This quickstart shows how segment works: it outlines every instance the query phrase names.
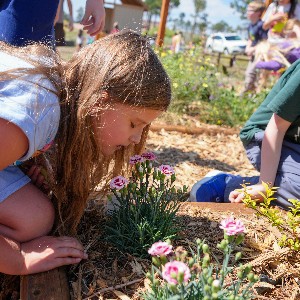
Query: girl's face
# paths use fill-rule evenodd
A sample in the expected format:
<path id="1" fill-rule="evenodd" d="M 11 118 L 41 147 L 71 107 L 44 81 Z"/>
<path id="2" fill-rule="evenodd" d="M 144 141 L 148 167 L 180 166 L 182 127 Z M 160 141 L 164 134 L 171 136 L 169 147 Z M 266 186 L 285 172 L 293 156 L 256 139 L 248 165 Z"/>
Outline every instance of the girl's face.
<path id="1" fill-rule="evenodd" d="M 115 104 L 94 116 L 92 116 L 92 120 L 95 137 L 101 151 L 105 155 L 110 155 L 123 146 L 125 147 L 132 143 L 137 144 L 139 143 L 142 135 L 143 129 L 155 119 L 162 114 L 162 111 L 147 108 L 135 107 L 123 104 Z"/>

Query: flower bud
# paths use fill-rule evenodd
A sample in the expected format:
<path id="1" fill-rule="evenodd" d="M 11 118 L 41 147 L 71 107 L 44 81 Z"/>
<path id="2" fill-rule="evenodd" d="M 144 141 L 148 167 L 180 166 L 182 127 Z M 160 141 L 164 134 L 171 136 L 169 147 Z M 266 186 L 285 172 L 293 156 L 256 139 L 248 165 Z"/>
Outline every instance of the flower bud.
<path id="1" fill-rule="evenodd" d="M 161 266 L 161 262 L 159 258 L 155 256 L 152 256 L 152 261 L 153 265 L 157 266 L 155 267 L 160 267 Z"/>
<path id="2" fill-rule="evenodd" d="M 217 300 L 218 298 L 218 293 L 212 293 L 212 298 L 213 300 Z"/>
<path id="3" fill-rule="evenodd" d="M 217 292 L 221 289 L 220 285 L 220 281 L 218 280 L 214 280 L 212 284 L 212 292 L 218 293 Z"/>
<path id="4" fill-rule="evenodd" d="M 240 279 L 243 279 L 243 272 L 242 271 L 238 271 L 237 273 L 237 277 Z"/>
<path id="5" fill-rule="evenodd" d="M 244 270 L 245 274 L 249 274 L 251 271 L 252 270 L 252 266 L 250 265 L 246 265 L 244 268 Z"/>
<path id="6" fill-rule="evenodd" d="M 156 286 L 160 285 L 159 284 L 159 280 L 158 279 L 154 279 L 153 281 L 153 285 Z"/>
<path id="7" fill-rule="evenodd" d="M 209 277 L 207 281 L 208 284 L 211 285 L 212 285 L 213 281 L 214 281 L 213 277 Z"/>
<path id="8" fill-rule="evenodd" d="M 241 259 L 242 255 L 242 253 L 241 252 L 237 252 L 235 256 L 235 261 L 237 261 Z"/>
<path id="9" fill-rule="evenodd" d="M 172 174 L 171 177 L 171 183 L 173 183 L 176 179 L 176 175 L 174 174 Z"/>
<path id="10" fill-rule="evenodd" d="M 177 293 L 178 292 L 177 287 L 175 284 L 169 284 L 169 287 L 173 293 Z"/>
<path id="11" fill-rule="evenodd" d="M 178 283 L 180 283 L 181 284 L 184 280 L 184 272 L 178 272 Z"/>
<path id="12" fill-rule="evenodd" d="M 247 275 L 247 279 L 251 282 L 254 282 L 254 274 L 255 273 L 251 272 Z"/>
<path id="13" fill-rule="evenodd" d="M 244 235 L 239 235 L 236 237 L 235 244 L 237 245 L 241 244 L 244 240 Z"/>
<path id="14" fill-rule="evenodd" d="M 202 248 L 203 253 L 208 253 L 209 251 L 209 246 L 206 244 L 204 244 L 203 243 Z"/>
<path id="15" fill-rule="evenodd" d="M 190 258 L 188 263 L 189 267 L 192 267 L 194 265 L 195 261 L 195 259 L 194 258 Z"/>
<path id="16" fill-rule="evenodd" d="M 211 291 L 211 287 L 209 285 L 205 285 L 204 287 L 204 291 L 207 293 L 209 293 Z"/>

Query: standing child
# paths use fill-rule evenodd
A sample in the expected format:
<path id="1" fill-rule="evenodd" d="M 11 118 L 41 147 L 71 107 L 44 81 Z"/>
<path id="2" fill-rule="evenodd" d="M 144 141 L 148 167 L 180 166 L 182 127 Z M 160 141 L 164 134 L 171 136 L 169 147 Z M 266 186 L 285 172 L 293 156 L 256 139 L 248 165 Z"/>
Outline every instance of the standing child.
<path id="1" fill-rule="evenodd" d="M 284 208 L 288 208 L 292 205 L 287 199 L 300 199 L 300 107 L 299 103 L 300 91 L 300 61 L 298 60 L 285 72 L 263 102 L 246 123 L 244 127 L 241 131 L 240 136 L 246 150 L 246 153 L 250 161 L 260 173 L 260 176 L 246 177 L 236 176 L 220 172 L 209 173 L 207 177 L 196 183 L 192 189 L 191 196 L 191 201 L 216 202 L 214 201 L 223 202 L 241 202 L 244 196 L 243 193 L 235 189 L 240 189 L 243 182 L 250 183 L 249 191 L 253 198 L 258 198 L 263 199 L 259 192 L 265 192 L 262 182 L 270 183 L 271 185 L 279 188 L 275 195 L 277 199 L 274 203 Z"/>
<path id="2" fill-rule="evenodd" d="M 77 263 L 87 257 L 80 242 L 76 239 L 68 236 L 56 237 L 48 235 L 52 228 L 54 220 L 54 207 L 50 199 L 41 192 L 20 169 L 18 165 L 34 156 L 37 151 L 42 152 L 46 150 L 52 145 L 52 149 L 40 156 L 47 171 L 47 181 L 52 192 L 52 200 L 56 203 L 59 214 L 60 232 L 67 234 L 74 234 L 85 208 L 89 194 L 102 182 L 104 190 L 109 189 L 105 184 L 109 179 L 125 170 L 130 156 L 143 150 L 150 123 L 169 107 L 171 96 L 170 81 L 159 60 L 145 38 L 131 31 L 123 31 L 94 42 L 75 54 L 71 60 L 61 65 L 54 52 L 46 49 L 40 45 L 23 48 L 12 48 L 4 44 L 0 44 L 0 140 L 0 272 L 10 274 L 27 274 L 45 271 L 63 265 Z"/>
<path id="3" fill-rule="evenodd" d="M 281 34 L 284 27 L 288 19 L 294 18 L 295 19 L 300 20 L 300 6 L 297 0 L 278 0 L 271 3 L 268 7 L 262 19 L 264 23 L 263 28 L 268 31 L 268 41 L 273 44 L 280 42 L 282 42 L 283 38 Z"/>
<path id="4" fill-rule="evenodd" d="M 247 19 L 251 22 L 248 28 L 248 41 L 245 52 L 249 58 L 249 62 L 245 74 L 245 86 L 243 92 L 254 91 L 255 89 L 256 77 L 257 77 L 255 64 L 257 63 L 254 60 L 255 54 L 255 50 L 258 43 L 263 40 L 267 39 L 267 31 L 263 29 L 263 23 L 261 19 L 262 14 L 265 8 L 264 3 L 257 1 L 253 1 L 248 4 L 247 11 Z"/>
<path id="5" fill-rule="evenodd" d="M 83 30 L 81 29 L 79 29 L 78 34 L 76 38 L 76 51 L 78 51 L 82 48 L 84 41 Z"/>

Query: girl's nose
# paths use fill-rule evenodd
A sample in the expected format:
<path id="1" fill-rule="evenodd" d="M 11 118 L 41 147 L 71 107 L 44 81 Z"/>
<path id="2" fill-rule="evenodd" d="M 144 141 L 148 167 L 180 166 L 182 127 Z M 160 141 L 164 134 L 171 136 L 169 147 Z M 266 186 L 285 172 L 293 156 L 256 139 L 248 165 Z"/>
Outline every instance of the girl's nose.
<path id="1" fill-rule="evenodd" d="M 136 144 L 138 144 L 140 142 L 142 134 L 142 131 L 139 132 L 135 134 L 130 137 L 130 142 Z"/>

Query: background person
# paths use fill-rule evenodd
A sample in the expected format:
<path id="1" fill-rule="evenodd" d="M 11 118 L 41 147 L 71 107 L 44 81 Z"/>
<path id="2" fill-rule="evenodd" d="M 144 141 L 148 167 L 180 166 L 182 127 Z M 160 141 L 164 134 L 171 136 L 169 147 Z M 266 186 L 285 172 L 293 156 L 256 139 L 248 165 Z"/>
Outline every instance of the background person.
<path id="1" fill-rule="evenodd" d="M 282 37 L 281 34 L 284 27 L 288 19 L 295 19 L 300 20 L 300 6 L 297 0 L 279 0 L 271 3 L 268 7 L 262 19 L 264 23 L 263 28 L 268 31 L 268 41 L 275 44 L 282 41 Z"/>
<path id="2" fill-rule="evenodd" d="M 56 46 L 65 46 L 66 44 L 65 39 L 64 20 L 64 13 L 63 8 L 64 0 L 60 0 L 55 19 L 54 24 L 55 36 L 55 40 Z M 73 9 L 71 0 L 67 0 L 67 2 L 69 13 L 69 23 L 68 25 L 69 31 L 73 31 Z"/>
<path id="3" fill-rule="evenodd" d="M 255 91 L 256 86 L 257 72 L 256 67 L 256 63 L 254 60 L 256 47 L 259 42 L 263 40 L 267 39 L 267 30 L 263 30 L 263 22 L 261 19 L 262 14 L 265 8 L 264 2 L 255 1 L 248 3 L 247 10 L 247 17 L 251 24 L 248 27 L 248 40 L 245 52 L 249 58 L 249 62 L 247 68 L 245 72 L 245 80 L 244 89 L 243 93 L 251 91 Z"/>
<path id="4" fill-rule="evenodd" d="M 292 205 L 287 199 L 300 199 L 300 108 L 299 104 L 300 90 L 300 60 L 298 60 L 284 73 L 263 102 L 246 123 L 240 133 L 240 137 L 244 145 L 249 160 L 260 173 L 260 176 L 247 177 L 237 176 L 220 172 L 214 172 L 207 174 L 207 177 L 201 180 L 194 185 L 191 192 L 191 201 L 208 202 L 241 202 L 244 196 L 243 192 L 239 191 L 243 182 L 250 183 L 248 191 L 254 199 L 262 199 L 261 193 L 266 192 L 261 182 L 270 183 L 271 186 L 280 187 L 275 194 L 276 199 L 273 203 L 283 208 L 287 209 Z"/>
<path id="5" fill-rule="evenodd" d="M 54 33 L 54 22 L 59 2 L 59 0 L 32 0 L 28 6 L 28 1 L 16 0 L 4 0 L 0 2 L 0 41 L 2 41 L 15 46 L 24 46 L 37 42 L 46 44 L 54 47 L 55 42 Z M 86 0 L 85 14 L 82 20 L 83 28 L 89 34 L 94 36 L 104 28 L 105 20 L 105 12 L 103 0 Z"/>

